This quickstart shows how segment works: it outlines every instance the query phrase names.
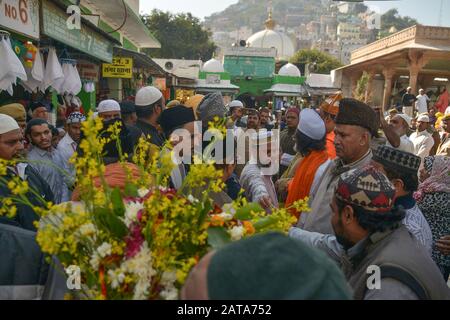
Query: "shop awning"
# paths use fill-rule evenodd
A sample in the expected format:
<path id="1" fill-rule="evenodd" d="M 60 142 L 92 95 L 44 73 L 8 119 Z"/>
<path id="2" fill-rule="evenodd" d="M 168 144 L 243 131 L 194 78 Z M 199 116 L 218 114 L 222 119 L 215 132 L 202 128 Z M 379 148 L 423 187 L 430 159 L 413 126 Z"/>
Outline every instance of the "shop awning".
<path id="1" fill-rule="evenodd" d="M 102 19 L 104 19 L 107 23 L 113 27 L 119 28 L 124 20 L 125 22 L 120 31 L 129 39 L 139 46 L 141 48 L 161 48 L 161 44 L 151 33 L 142 21 L 140 17 L 125 3 L 127 7 L 127 13 L 126 20 L 124 19 L 124 6 L 122 0 L 86 0 L 87 3 L 98 11 L 103 13 Z"/>
<path id="2" fill-rule="evenodd" d="M 137 52 L 123 48 L 115 47 L 114 50 L 114 56 L 117 57 L 123 56 L 124 57 L 129 57 L 133 58 L 134 62 L 134 66 L 138 68 L 145 68 L 150 69 L 152 73 L 164 77 L 168 75 L 167 72 L 162 69 L 159 65 L 148 56 L 142 53 Z"/>

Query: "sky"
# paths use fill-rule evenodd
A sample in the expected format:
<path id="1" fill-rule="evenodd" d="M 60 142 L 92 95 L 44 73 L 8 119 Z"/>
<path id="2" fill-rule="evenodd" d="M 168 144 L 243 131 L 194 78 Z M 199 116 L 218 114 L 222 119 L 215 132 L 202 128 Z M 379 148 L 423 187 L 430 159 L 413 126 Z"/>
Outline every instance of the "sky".
<path id="1" fill-rule="evenodd" d="M 192 0 L 188 1 L 184 0 L 141 0 L 141 12 L 148 13 L 154 8 L 174 13 L 183 12 L 191 12 L 194 16 L 198 17 L 202 20 L 213 13 L 221 11 L 230 5 L 238 2 L 238 0 Z M 398 8 L 400 14 L 410 16 L 417 19 L 421 24 L 430 25 L 438 25 L 441 0 L 401 0 L 397 1 L 365 1 L 371 8 L 382 13 L 392 8 Z M 443 0 L 443 6 L 442 25 L 450 27 L 450 0 Z"/>

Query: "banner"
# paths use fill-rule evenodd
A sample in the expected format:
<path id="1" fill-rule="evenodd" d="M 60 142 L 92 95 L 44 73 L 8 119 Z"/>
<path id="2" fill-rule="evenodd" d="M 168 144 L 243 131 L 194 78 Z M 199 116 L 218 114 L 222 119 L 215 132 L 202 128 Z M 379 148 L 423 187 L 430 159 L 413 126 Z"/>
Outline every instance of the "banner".
<path id="1" fill-rule="evenodd" d="M 133 64 L 133 59 L 131 58 L 125 57 L 127 58 L 122 57 L 120 58 L 113 58 L 113 63 L 111 64 L 103 64 L 103 68 L 102 69 L 104 78 L 119 78 L 130 79 L 132 78 Z"/>
<path id="2" fill-rule="evenodd" d="M 38 39 L 40 35 L 39 30 L 39 0 L 2 0 L 0 3 L 0 30 L 2 26 L 11 30 L 33 38 Z"/>

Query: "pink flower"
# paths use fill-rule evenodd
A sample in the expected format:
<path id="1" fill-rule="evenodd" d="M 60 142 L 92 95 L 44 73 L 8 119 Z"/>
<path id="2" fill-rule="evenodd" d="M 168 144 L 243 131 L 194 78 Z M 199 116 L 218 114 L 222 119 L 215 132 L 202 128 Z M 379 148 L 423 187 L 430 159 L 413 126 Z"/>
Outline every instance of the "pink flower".
<path id="1" fill-rule="evenodd" d="M 140 225 L 138 224 L 133 224 L 131 227 L 131 231 L 129 236 L 125 239 L 126 243 L 126 247 L 125 254 L 128 259 L 135 257 L 139 252 L 141 248 L 141 247 L 145 240 L 142 234 L 142 230 Z"/>

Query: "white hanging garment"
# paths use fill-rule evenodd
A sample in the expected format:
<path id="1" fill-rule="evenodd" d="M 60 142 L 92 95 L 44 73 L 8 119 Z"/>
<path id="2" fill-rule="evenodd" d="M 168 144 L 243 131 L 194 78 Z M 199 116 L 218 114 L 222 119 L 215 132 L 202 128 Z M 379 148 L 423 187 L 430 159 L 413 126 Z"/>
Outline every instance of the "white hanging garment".
<path id="1" fill-rule="evenodd" d="M 62 67 L 63 78 L 59 79 L 53 84 L 53 88 L 60 94 L 64 94 L 66 92 L 70 92 L 67 90 L 67 86 L 70 81 L 71 73 L 71 69 L 69 64 L 63 62 Z"/>
<path id="2" fill-rule="evenodd" d="M 79 94 L 82 88 L 81 78 L 80 78 L 78 70 L 76 66 L 72 64 L 71 69 L 72 67 L 71 76 L 71 82 L 69 87 L 68 85 L 69 92 L 73 93 L 75 95 Z"/>
<path id="3" fill-rule="evenodd" d="M 96 92 L 95 91 L 95 86 L 94 82 L 90 82 L 86 84 L 85 92 L 86 91 L 88 93 Z"/>
<path id="4" fill-rule="evenodd" d="M 25 68 L 27 73 L 28 79 L 27 81 L 22 81 L 21 84 L 27 91 L 32 92 L 36 92 L 39 88 L 42 92 L 46 91 L 41 89 L 44 87 L 43 82 L 45 74 L 45 70 L 43 60 L 42 53 L 38 52 L 35 59 L 32 69 Z"/>
<path id="5" fill-rule="evenodd" d="M 44 91 L 51 86 L 56 89 L 55 86 L 59 87 L 64 80 L 64 74 L 60 63 L 56 54 L 55 48 L 50 48 L 49 52 L 46 66 L 45 70 L 44 83 L 44 87 L 40 89 Z"/>
<path id="6" fill-rule="evenodd" d="M 89 89 L 90 82 L 86 82 L 85 84 L 84 82 L 83 89 L 86 93 L 88 93 L 90 92 Z"/>
<path id="7" fill-rule="evenodd" d="M 13 95 L 13 84 L 15 85 L 18 77 L 23 81 L 27 81 L 27 75 L 25 69 L 22 64 L 20 60 L 16 55 L 13 50 L 9 38 L 2 37 L 0 40 L 0 56 L 2 60 L 0 64 L 0 91 L 5 90 L 11 95 Z"/>

